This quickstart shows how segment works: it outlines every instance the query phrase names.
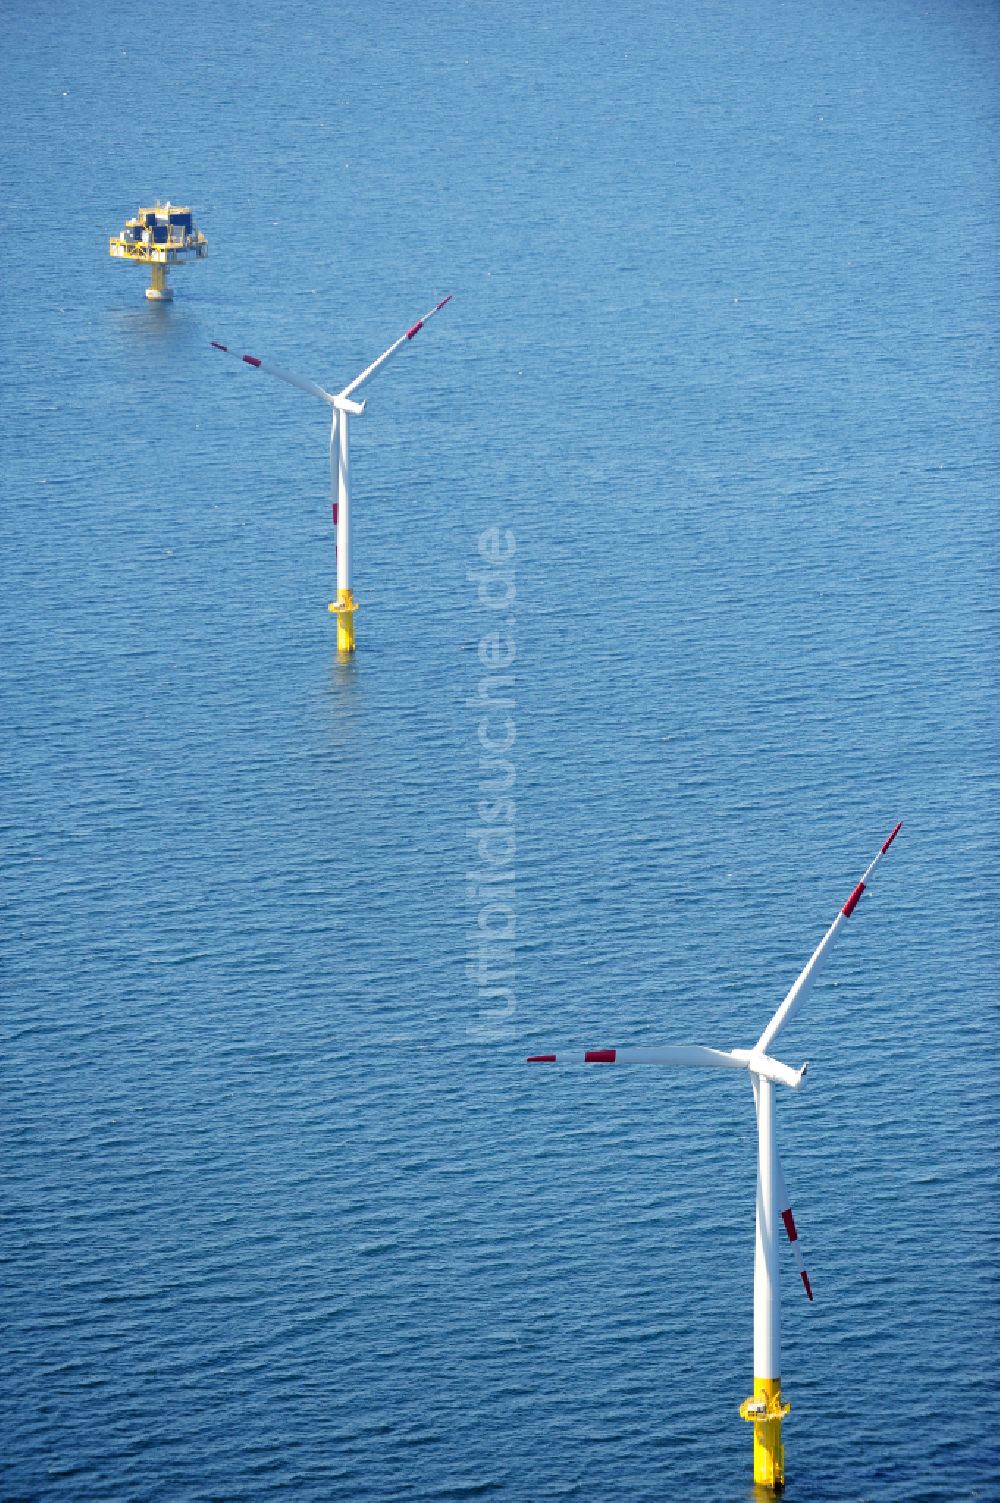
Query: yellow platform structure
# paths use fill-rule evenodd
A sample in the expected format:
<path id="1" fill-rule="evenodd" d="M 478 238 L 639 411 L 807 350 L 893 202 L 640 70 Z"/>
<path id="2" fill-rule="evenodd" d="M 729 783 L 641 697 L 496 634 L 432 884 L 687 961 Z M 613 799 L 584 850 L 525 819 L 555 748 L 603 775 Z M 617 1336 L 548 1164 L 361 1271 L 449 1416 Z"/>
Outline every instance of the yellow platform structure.
<path id="1" fill-rule="evenodd" d="M 779 1491 L 784 1488 L 784 1448 L 781 1437 L 782 1422 L 792 1405 L 782 1400 L 780 1378 L 755 1378 L 753 1395 L 742 1402 L 739 1412 L 742 1418 L 754 1424 L 754 1480 L 757 1485 Z"/>
<path id="2" fill-rule="evenodd" d="M 207 255 L 207 239 L 194 223 L 191 208 L 157 201 L 152 207 L 140 208 L 136 217 L 126 221 L 124 229 L 109 239 L 109 254 L 113 258 L 148 264 L 151 272 L 151 281 L 145 295 L 149 301 L 162 302 L 173 300 L 173 291 L 168 282 L 169 267 L 193 259 L 204 259 Z"/>

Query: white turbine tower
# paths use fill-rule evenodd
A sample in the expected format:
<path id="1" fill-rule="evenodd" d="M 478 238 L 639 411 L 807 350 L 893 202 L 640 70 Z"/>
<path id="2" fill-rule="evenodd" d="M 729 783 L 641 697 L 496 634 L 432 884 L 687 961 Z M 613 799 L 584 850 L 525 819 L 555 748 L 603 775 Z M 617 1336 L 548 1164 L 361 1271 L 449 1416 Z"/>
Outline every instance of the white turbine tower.
<path id="1" fill-rule="evenodd" d="M 360 415 L 367 404 L 353 400 L 353 394 L 366 382 L 402 347 L 411 342 L 427 321 L 452 299 L 448 294 L 338 393 L 331 393 L 315 383 L 287 372 L 248 354 L 242 354 L 217 341 L 211 341 L 212 346 L 325 402 L 333 409 L 329 444 L 333 519 L 336 532 L 337 554 L 337 599 L 329 605 L 329 611 L 337 616 L 339 650 L 351 653 L 355 648 L 354 614 L 359 606 L 353 594 L 351 564 L 348 419 L 351 414 Z"/>
<path id="2" fill-rule="evenodd" d="M 799 1009 L 836 937 L 857 906 L 874 869 L 901 829 L 901 821 L 882 845 L 753 1048 L 724 1051 L 697 1045 L 684 1045 L 602 1049 L 530 1057 L 528 1062 L 555 1063 L 649 1064 L 723 1068 L 749 1071 L 754 1093 L 758 1133 L 754 1299 L 754 1393 L 740 1407 L 741 1416 L 754 1424 L 754 1481 L 777 1490 L 784 1486 L 784 1450 L 781 1440 L 781 1421 L 791 1406 L 781 1400 L 780 1353 L 780 1287 L 778 1275 L 779 1219 L 783 1222 L 797 1259 L 807 1298 L 814 1298 L 800 1249 L 775 1142 L 775 1084 L 799 1088 L 806 1072 L 806 1064 L 795 1070 L 767 1053 L 782 1028 Z"/>

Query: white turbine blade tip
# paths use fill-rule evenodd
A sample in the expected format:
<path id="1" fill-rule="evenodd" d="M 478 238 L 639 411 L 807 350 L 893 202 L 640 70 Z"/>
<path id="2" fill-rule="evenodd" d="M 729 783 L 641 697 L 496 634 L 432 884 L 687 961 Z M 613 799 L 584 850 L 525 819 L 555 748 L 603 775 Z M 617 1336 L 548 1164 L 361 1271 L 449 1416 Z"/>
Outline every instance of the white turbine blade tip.
<path id="1" fill-rule="evenodd" d="M 814 1299 L 809 1277 L 798 1241 L 798 1234 L 790 1207 L 781 1212 L 789 1242 L 793 1248 L 798 1266 L 798 1270 L 808 1299 L 811 1303 Z"/>
<path id="2" fill-rule="evenodd" d="M 882 846 L 880 854 L 884 854 L 888 849 L 898 834 L 903 822 L 899 821 L 887 839 Z"/>
<path id="3" fill-rule="evenodd" d="M 780 1213 L 789 1242 L 794 1251 L 800 1276 L 808 1299 L 812 1302 L 814 1298 L 810 1282 L 798 1240 L 798 1233 L 791 1207 L 787 1204 L 788 1200 L 787 1190 L 784 1184 L 784 1177 L 779 1165 L 778 1169 L 782 1200 L 786 1204 Z"/>
<path id="4" fill-rule="evenodd" d="M 214 341 L 210 341 L 212 347 L 224 352 L 229 353 L 246 363 L 256 368 L 260 368 L 262 363 L 260 359 L 251 355 L 240 353 L 219 342 Z"/>
<path id="5" fill-rule="evenodd" d="M 798 1008 L 811 987 L 822 961 L 842 928 L 845 920 L 851 917 L 867 887 L 868 881 L 875 867 L 894 841 L 902 825 L 900 820 L 888 836 L 841 908 L 823 938 L 771 1019 L 755 1046 L 755 1052 L 766 1052 L 781 1029 Z"/>
<path id="6" fill-rule="evenodd" d="M 598 1049 L 585 1051 L 581 1054 L 577 1052 L 561 1056 L 562 1062 L 585 1063 L 615 1063 L 618 1051 L 614 1049 Z M 556 1054 L 543 1054 L 527 1057 L 526 1063 L 551 1063 L 558 1062 L 559 1058 Z"/>
<path id="7" fill-rule="evenodd" d="M 217 341 L 209 341 L 212 347 L 229 354 L 233 357 L 310 395 L 327 403 L 333 403 L 332 395 L 318 384 L 264 362 L 260 358 L 247 354 L 242 354 Z"/>
<path id="8" fill-rule="evenodd" d="M 392 344 L 338 394 L 341 399 L 347 398 L 375 374 L 377 370 L 403 346 L 413 340 L 425 323 L 452 300 L 452 295 L 450 294 L 441 300 Z"/>
<path id="9" fill-rule="evenodd" d="M 435 305 L 435 307 L 426 314 L 411 327 L 404 336 L 406 340 L 412 340 L 429 318 L 442 309 L 447 303 L 451 301 L 453 295 L 449 294 L 443 299 Z"/>

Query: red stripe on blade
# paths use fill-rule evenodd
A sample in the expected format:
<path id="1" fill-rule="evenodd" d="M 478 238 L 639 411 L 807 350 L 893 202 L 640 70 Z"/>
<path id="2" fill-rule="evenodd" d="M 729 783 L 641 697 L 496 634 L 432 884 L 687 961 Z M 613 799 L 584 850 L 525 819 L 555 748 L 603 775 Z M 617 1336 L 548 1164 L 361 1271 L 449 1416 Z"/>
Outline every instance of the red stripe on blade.
<path id="1" fill-rule="evenodd" d="M 332 503 L 332 519 L 334 527 L 338 526 L 339 503 Z"/>
<path id="2" fill-rule="evenodd" d="M 527 1057 L 527 1062 L 556 1062 L 557 1056 L 553 1054 L 549 1055 L 543 1055 Z"/>
<path id="3" fill-rule="evenodd" d="M 806 1270 L 802 1267 L 800 1274 L 809 1300 L 813 1302 L 813 1295 L 809 1278 Z"/>
<path id="4" fill-rule="evenodd" d="M 884 854 L 892 843 L 901 828 L 902 822 L 901 820 L 893 830 L 888 838 L 881 847 L 881 853 Z"/>
<path id="5" fill-rule="evenodd" d="M 436 305 L 435 312 L 438 311 L 451 301 L 453 295 L 449 294 Z"/>
<path id="6" fill-rule="evenodd" d="M 211 341 L 211 346 L 224 352 L 228 352 L 228 347 L 223 344 L 213 341 Z"/>
<path id="7" fill-rule="evenodd" d="M 407 340 L 411 340 L 423 326 L 424 320 L 420 319 L 412 328 L 408 330 L 405 336 Z"/>
<path id="8" fill-rule="evenodd" d="M 795 1242 L 797 1239 L 797 1232 L 792 1211 L 788 1208 L 780 1213 L 790 1242 Z"/>
<path id="9" fill-rule="evenodd" d="M 600 1050 L 585 1051 L 585 1062 L 592 1063 L 614 1063 L 616 1060 L 616 1049 L 604 1049 Z"/>
<path id="10" fill-rule="evenodd" d="M 865 884 L 860 881 L 843 907 L 842 912 L 845 917 L 850 917 L 857 905 L 865 889 Z"/>
<path id="11" fill-rule="evenodd" d="M 258 369 L 261 365 L 261 361 L 257 358 L 250 355 L 243 355 L 243 361 Z"/>

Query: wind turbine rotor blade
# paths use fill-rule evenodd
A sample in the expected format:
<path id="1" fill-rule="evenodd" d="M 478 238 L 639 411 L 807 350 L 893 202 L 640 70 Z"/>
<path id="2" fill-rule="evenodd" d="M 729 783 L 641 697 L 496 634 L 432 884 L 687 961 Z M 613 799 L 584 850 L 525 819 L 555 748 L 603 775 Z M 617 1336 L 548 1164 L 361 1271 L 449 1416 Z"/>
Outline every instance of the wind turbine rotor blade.
<path id="1" fill-rule="evenodd" d="M 808 1299 L 811 1303 L 814 1298 L 809 1278 L 798 1241 L 798 1233 L 791 1207 L 780 1159 L 775 1151 L 773 1159 L 779 1212 L 786 1234 L 794 1252 L 798 1265 L 799 1273 Z M 755 1112 L 759 1114 L 760 1098 L 757 1079 L 752 1075 Z"/>
<path id="2" fill-rule="evenodd" d="M 821 941 L 766 1027 L 753 1050 L 755 1054 L 765 1054 L 779 1032 L 796 1012 L 811 988 L 820 967 L 847 919 L 852 915 L 865 890 L 874 869 L 890 847 L 901 827 L 901 820 L 885 841 L 842 907 Z"/>
<path id="3" fill-rule="evenodd" d="M 336 395 L 341 399 L 347 399 L 402 347 L 411 342 L 424 325 L 453 298 L 450 293 L 438 303 L 402 335 L 350 383 Z"/>
<path id="4" fill-rule="evenodd" d="M 664 1066 L 700 1067 L 748 1070 L 754 1075 L 797 1089 L 805 1076 L 807 1064 L 797 1070 L 755 1050 L 741 1049 L 722 1051 L 699 1045 L 668 1045 L 569 1051 L 528 1057 L 528 1062 L 562 1063 L 566 1064 L 597 1063 L 626 1065 L 645 1064 Z"/>
<path id="5" fill-rule="evenodd" d="M 255 369 L 259 369 L 270 375 L 331 405 L 335 404 L 333 395 L 315 383 L 282 370 L 249 354 L 243 354 L 215 341 L 210 341 L 212 347 L 230 355 Z"/>
<path id="6" fill-rule="evenodd" d="M 339 524 L 338 479 L 339 431 L 340 414 L 335 405 L 332 412 L 331 430 L 329 444 L 329 457 L 331 477 L 331 510 L 333 527 L 336 535 Z"/>
<path id="7" fill-rule="evenodd" d="M 746 1050 L 741 1058 L 736 1052 L 720 1051 L 703 1046 L 689 1045 L 678 1045 L 567 1051 L 528 1057 L 527 1062 L 578 1064 L 593 1063 L 626 1065 L 639 1064 L 727 1068 L 742 1070 L 746 1068 Z"/>
<path id="8" fill-rule="evenodd" d="M 790 1244 L 794 1252 L 798 1266 L 799 1274 L 809 1301 L 812 1302 L 814 1297 L 798 1239 L 798 1234 L 781 1166 L 780 1159 L 776 1159 L 776 1166 L 779 1196 L 780 1215 Z"/>

